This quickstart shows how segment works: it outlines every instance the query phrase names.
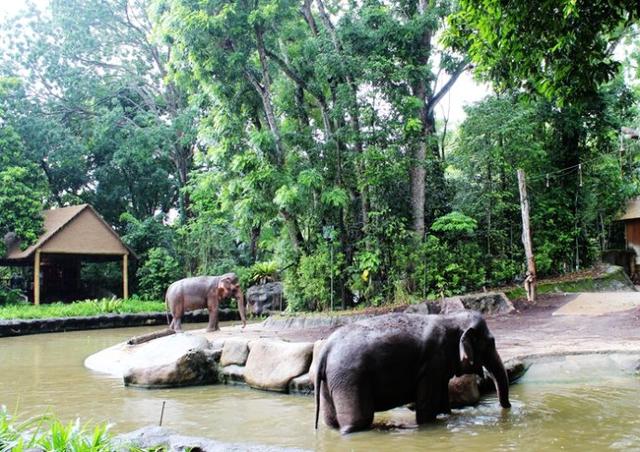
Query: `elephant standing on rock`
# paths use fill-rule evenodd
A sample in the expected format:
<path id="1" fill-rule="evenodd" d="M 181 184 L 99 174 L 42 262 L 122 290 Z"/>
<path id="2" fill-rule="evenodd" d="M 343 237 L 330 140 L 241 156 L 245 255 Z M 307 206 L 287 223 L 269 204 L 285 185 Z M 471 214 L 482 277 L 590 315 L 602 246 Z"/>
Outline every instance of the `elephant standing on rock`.
<path id="1" fill-rule="evenodd" d="M 219 276 L 204 276 L 185 278 L 172 283 L 167 290 L 165 296 L 166 307 L 172 316 L 169 328 L 177 332 L 182 332 L 181 322 L 184 313 L 191 310 L 208 308 L 209 314 L 209 322 L 206 331 L 215 331 L 219 329 L 218 322 L 218 307 L 220 301 L 230 297 L 236 298 L 243 327 L 246 326 L 246 316 L 243 292 L 240 287 L 238 278 L 235 273 L 229 273 Z"/>
<path id="2" fill-rule="evenodd" d="M 454 376 L 472 373 L 483 375 L 483 365 L 494 379 L 501 407 L 510 408 L 507 373 L 495 346 L 495 341 L 481 315 L 476 312 L 466 311 L 450 315 L 386 314 L 345 325 L 330 335 L 319 356 L 315 380 L 316 414 L 315 424 L 317 429 L 320 406 L 322 405 L 325 424 L 346 433 L 370 428 L 376 411 L 382 411 L 415 402 L 417 424 L 433 421 L 439 413 L 450 413 L 448 382 Z"/>

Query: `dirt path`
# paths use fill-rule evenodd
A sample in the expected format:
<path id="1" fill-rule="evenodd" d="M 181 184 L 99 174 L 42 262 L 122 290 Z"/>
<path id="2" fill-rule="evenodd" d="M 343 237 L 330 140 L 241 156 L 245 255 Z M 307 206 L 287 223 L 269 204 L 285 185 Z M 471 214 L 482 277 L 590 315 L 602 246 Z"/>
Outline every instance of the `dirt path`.
<path id="1" fill-rule="evenodd" d="M 504 360 L 518 356 L 616 351 L 640 352 L 640 293 L 639 291 L 636 306 L 628 310 L 618 312 L 619 304 L 628 302 L 627 296 L 618 298 L 613 294 L 586 294 L 554 295 L 541 297 L 534 307 L 522 303 L 516 303 L 517 311 L 507 315 L 487 318 L 490 328 L 496 338 L 498 348 Z M 576 300 L 579 296 L 590 304 L 595 303 L 610 304 L 610 310 L 604 309 L 597 315 L 583 315 L 580 309 L 572 308 L 564 315 L 552 315 L 562 307 Z"/>

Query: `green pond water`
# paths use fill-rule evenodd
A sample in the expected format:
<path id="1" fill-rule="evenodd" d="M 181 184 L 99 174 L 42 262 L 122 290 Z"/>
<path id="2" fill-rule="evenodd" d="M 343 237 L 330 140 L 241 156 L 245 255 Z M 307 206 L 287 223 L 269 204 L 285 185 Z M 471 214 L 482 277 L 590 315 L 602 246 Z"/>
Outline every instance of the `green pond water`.
<path id="1" fill-rule="evenodd" d="M 90 354 L 155 328 L 132 328 L 37 335 L 0 339 L 0 404 L 6 405 L 10 411 L 29 416 L 49 411 L 68 422 L 80 418 L 82 422 L 110 422 L 114 432 L 125 432 L 149 425 L 157 425 L 163 401 L 166 401 L 163 425 L 185 435 L 206 437 L 227 442 L 269 445 L 325 451 L 346 451 L 480 450 L 484 451 L 527 450 L 640 450 L 640 377 L 634 370 L 640 357 L 622 354 L 577 356 L 549 359 L 535 363 L 519 384 L 511 386 L 512 410 L 502 411 L 494 397 L 486 397 L 479 406 L 458 410 L 428 426 L 416 427 L 412 411 L 402 408 L 376 414 L 374 431 L 344 436 L 322 424 L 317 432 L 313 428 L 314 402 L 312 397 L 278 394 L 222 385 L 160 390 L 126 389 L 120 380 L 90 371 L 83 366 L 84 359 Z M 194 329 L 203 325 L 187 325 Z"/>

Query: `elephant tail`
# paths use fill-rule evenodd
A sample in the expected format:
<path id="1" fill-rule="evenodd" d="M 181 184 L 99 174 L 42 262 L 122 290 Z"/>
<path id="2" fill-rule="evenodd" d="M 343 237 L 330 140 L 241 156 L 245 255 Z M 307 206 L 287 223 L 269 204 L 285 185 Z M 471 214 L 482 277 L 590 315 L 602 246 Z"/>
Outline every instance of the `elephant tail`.
<path id="1" fill-rule="evenodd" d="M 316 372 L 314 384 L 315 402 L 315 428 L 317 431 L 318 425 L 319 414 L 320 408 L 320 394 L 322 381 L 325 380 L 326 357 L 329 347 L 325 346 L 321 351 L 320 356 L 317 367 Z"/>

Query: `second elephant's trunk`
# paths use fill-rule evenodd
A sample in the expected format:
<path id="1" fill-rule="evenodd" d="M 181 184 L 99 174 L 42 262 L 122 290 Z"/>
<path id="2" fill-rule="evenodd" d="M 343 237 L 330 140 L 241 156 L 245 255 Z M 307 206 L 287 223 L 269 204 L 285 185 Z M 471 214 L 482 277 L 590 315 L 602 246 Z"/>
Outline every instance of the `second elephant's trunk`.
<path id="1" fill-rule="evenodd" d="M 509 401 L 509 384 L 507 372 L 497 351 L 494 349 L 488 356 L 484 365 L 491 375 L 494 381 L 500 404 L 504 408 L 511 408 L 511 405 Z"/>
<path id="2" fill-rule="evenodd" d="M 239 286 L 236 290 L 236 299 L 238 306 L 239 313 L 242 321 L 243 327 L 246 326 L 246 311 L 243 292 L 242 291 L 240 287 Z"/>

